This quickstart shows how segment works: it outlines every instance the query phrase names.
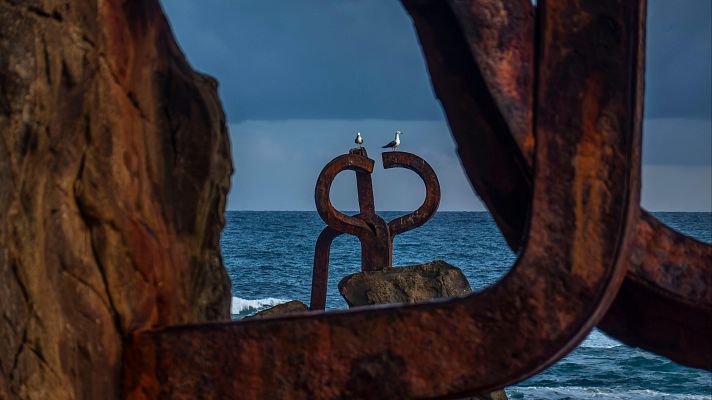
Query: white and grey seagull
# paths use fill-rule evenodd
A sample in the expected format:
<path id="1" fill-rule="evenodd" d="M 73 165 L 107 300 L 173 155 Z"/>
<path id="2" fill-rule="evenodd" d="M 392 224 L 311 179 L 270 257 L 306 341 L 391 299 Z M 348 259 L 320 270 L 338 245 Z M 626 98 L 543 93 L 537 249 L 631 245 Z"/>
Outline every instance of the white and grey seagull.
<path id="1" fill-rule="evenodd" d="M 361 132 L 357 132 L 356 137 L 354 141 L 360 147 L 362 147 L 363 141 L 363 139 L 360 133 Z"/>
<path id="2" fill-rule="evenodd" d="M 395 139 L 382 147 L 383 148 L 390 148 L 393 150 L 400 145 L 400 135 L 403 134 L 401 131 L 396 130 L 395 133 Z"/>

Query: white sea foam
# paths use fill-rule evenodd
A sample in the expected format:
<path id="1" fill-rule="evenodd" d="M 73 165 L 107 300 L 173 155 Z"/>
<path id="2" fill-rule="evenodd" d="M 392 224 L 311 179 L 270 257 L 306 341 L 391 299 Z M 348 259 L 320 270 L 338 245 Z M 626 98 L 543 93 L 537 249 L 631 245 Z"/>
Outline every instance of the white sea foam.
<path id="1" fill-rule="evenodd" d="M 236 297 L 232 297 L 231 313 L 232 315 L 251 314 L 276 305 L 290 301 L 285 299 L 275 298 L 247 299 Z"/>
<path id="2" fill-rule="evenodd" d="M 623 346 L 623 344 L 607 336 L 595 328 L 581 344 L 580 347 L 591 348 L 598 348 L 607 349 L 616 347 Z"/>
<path id="3" fill-rule="evenodd" d="M 709 400 L 711 396 L 705 395 L 679 394 L 667 393 L 653 390 L 643 389 L 631 389 L 569 386 L 570 387 L 544 387 L 533 386 L 529 387 L 515 387 L 507 388 L 506 392 L 510 399 L 549 399 L 553 400 L 576 399 L 586 400 L 591 399 L 620 399 L 641 400 L 645 399 L 668 400 L 676 400 L 680 399 L 691 400 Z"/>

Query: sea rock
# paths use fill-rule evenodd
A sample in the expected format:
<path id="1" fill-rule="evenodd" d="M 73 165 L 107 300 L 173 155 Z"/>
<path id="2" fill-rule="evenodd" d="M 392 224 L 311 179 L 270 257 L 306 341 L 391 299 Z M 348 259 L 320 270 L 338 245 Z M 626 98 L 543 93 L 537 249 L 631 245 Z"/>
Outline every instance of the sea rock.
<path id="1" fill-rule="evenodd" d="M 415 303 L 437 298 L 446 297 L 464 296 L 471 292 L 471 287 L 460 269 L 441 260 L 437 260 L 426 264 L 384 269 L 379 271 L 361 272 L 346 276 L 338 283 L 339 291 L 350 306 L 356 306 L 393 303 Z"/>
<path id="2" fill-rule="evenodd" d="M 342 279 L 338 286 L 340 292 L 350 307 L 379 304 L 400 303 L 416 303 L 438 298 L 464 296 L 472 292 L 468 281 L 460 269 L 441 260 L 437 260 L 429 263 L 402 267 L 388 268 L 379 271 L 361 272 L 349 275 Z M 466 398 L 474 400 L 507 400 L 505 390 L 497 390 L 493 392 Z"/>
<path id="3" fill-rule="evenodd" d="M 288 302 L 279 304 L 270 308 L 261 311 L 252 316 L 247 317 L 244 319 L 258 318 L 262 318 L 293 313 L 299 312 L 303 312 L 308 311 L 308 306 L 300 301 L 296 300 L 293 300 Z"/>
<path id="4" fill-rule="evenodd" d="M 230 284 L 220 256 L 219 239 L 232 169 L 226 124 L 214 79 L 193 71 L 176 43 L 157 0 L 82 2 L 54 0 L 0 1 L 0 247 L 0 399 L 118 399 L 123 339 L 132 332 L 159 326 L 229 318 Z"/>

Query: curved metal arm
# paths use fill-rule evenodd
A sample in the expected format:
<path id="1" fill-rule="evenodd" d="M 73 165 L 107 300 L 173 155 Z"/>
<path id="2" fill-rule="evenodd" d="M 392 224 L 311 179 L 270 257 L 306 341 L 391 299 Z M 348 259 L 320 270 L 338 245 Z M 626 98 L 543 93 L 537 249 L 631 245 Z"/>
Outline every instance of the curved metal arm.
<path id="1" fill-rule="evenodd" d="M 385 169 L 400 167 L 408 169 L 418 174 L 425 184 L 426 192 L 426 196 L 422 205 L 413 212 L 389 221 L 388 225 L 391 236 L 391 241 L 394 236 L 422 225 L 430 219 L 438 208 L 441 196 L 439 182 L 435 173 L 431 166 L 424 160 L 415 154 L 404 152 L 397 152 L 393 151 L 382 153 L 383 165 Z"/>
<path id="2" fill-rule="evenodd" d="M 330 200 L 329 196 L 331 185 L 335 177 L 341 172 L 345 170 L 349 170 L 366 173 L 372 173 L 374 165 L 374 161 L 364 156 L 353 154 L 346 154 L 336 158 L 327 164 L 321 172 L 318 178 L 315 189 L 315 200 L 317 211 L 324 222 L 335 230 L 340 232 L 362 237 L 370 233 L 368 225 L 361 219 L 349 216 L 336 210 Z"/>

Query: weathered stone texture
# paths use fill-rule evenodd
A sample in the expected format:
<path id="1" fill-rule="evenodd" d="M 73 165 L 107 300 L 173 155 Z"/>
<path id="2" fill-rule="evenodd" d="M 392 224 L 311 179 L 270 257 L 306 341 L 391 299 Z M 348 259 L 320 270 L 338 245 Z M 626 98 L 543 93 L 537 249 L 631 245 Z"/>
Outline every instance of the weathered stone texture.
<path id="1" fill-rule="evenodd" d="M 0 235 L 0 398 L 59 399 L 110 399 L 118 396 L 122 341 L 126 333 L 155 326 L 229 318 L 230 285 L 219 252 L 219 236 L 232 167 L 225 121 L 214 80 L 192 70 L 179 49 L 156 0 L 132 1 L 16 1 L 0 0 Z"/>
<path id="2" fill-rule="evenodd" d="M 437 260 L 426 264 L 384 269 L 380 271 L 366 272 L 361 272 L 349 275 L 341 280 L 338 287 L 342 295 L 350 306 L 357 306 L 392 303 L 413 303 L 426 301 L 437 298 L 461 296 L 465 296 L 471 292 L 471 287 L 460 269 L 440 260 Z"/>

